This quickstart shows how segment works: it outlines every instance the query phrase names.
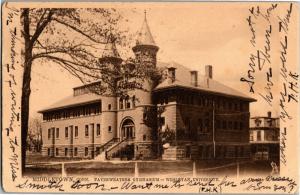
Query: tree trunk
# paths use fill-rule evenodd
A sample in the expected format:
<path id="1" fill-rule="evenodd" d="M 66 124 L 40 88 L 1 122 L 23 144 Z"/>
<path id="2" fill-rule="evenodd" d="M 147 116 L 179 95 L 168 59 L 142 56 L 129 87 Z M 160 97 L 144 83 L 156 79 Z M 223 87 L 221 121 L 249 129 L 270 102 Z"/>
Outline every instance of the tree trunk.
<path id="1" fill-rule="evenodd" d="M 29 108 L 29 102 L 31 90 L 30 88 L 31 76 L 31 69 L 32 65 L 31 58 L 31 51 L 26 49 L 25 54 L 25 59 L 23 77 L 22 91 L 21 104 L 21 129 L 22 149 L 22 173 L 24 173 L 26 156 L 26 142 L 28 131 Z"/>
<path id="2" fill-rule="evenodd" d="M 21 108 L 21 153 L 22 157 L 21 161 L 22 167 L 22 173 L 23 175 L 25 170 L 26 154 L 26 149 L 27 141 L 26 143 L 28 133 L 28 129 L 29 109 L 29 102 L 31 90 L 30 87 L 31 78 L 32 56 L 32 45 L 30 41 L 29 34 L 29 9 L 24 9 L 24 33 L 25 33 L 24 38 L 25 44 L 24 59 L 24 63 L 23 80 L 22 87 Z"/>

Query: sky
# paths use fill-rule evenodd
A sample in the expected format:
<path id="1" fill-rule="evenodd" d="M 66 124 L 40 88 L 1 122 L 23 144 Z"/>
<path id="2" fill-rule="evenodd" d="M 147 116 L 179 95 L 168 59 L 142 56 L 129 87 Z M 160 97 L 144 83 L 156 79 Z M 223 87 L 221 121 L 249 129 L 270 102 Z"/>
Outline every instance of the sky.
<path id="1" fill-rule="evenodd" d="M 253 94 L 249 93 L 249 88 L 247 84 L 240 82 L 240 78 L 246 76 L 249 68 L 249 56 L 254 50 L 250 43 L 251 35 L 246 18 L 249 16 L 249 9 L 257 4 L 261 7 L 261 11 L 269 7 L 272 3 L 245 3 L 151 3 L 143 3 L 103 4 L 99 3 L 95 6 L 103 6 L 114 7 L 129 21 L 125 23 L 132 34 L 134 34 L 141 28 L 144 17 L 144 10 L 146 10 L 148 23 L 156 44 L 160 48 L 157 55 L 158 61 L 165 62 L 169 62 L 173 61 L 183 65 L 191 69 L 198 70 L 200 74 L 204 74 L 204 69 L 205 65 L 213 65 L 213 78 L 230 87 L 234 88 L 247 95 L 258 100 L 250 105 L 251 116 L 262 115 L 266 115 L 268 111 L 272 111 L 276 117 L 279 113 L 278 99 L 279 94 L 278 81 L 278 67 L 279 59 L 277 55 L 279 48 L 278 42 L 279 36 L 275 30 L 271 37 L 272 45 L 272 52 L 274 52 L 270 66 L 273 66 L 273 77 L 274 85 L 273 89 L 274 99 L 273 106 L 269 106 L 257 93 Z M 32 77 L 32 92 L 30 102 L 30 112 L 31 116 L 40 116 L 36 112 L 68 96 L 72 95 L 72 88 L 81 84 L 80 81 L 61 69 L 55 64 L 43 64 L 38 61 L 33 64 Z M 265 37 L 264 31 L 267 23 L 261 19 L 256 21 L 257 41 L 263 45 Z M 255 82 L 258 91 L 263 92 L 263 87 L 260 83 L 264 83 L 265 79 L 264 73 L 257 73 Z M 285 4 L 279 6 L 277 10 L 270 17 L 271 23 L 276 23 L 277 16 L 283 12 L 289 5 Z M 136 42 L 132 41 L 132 47 Z M 101 49 L 98 54 L 101 55 Z M 125 52 L 120 51 L 121 54 Z"/>

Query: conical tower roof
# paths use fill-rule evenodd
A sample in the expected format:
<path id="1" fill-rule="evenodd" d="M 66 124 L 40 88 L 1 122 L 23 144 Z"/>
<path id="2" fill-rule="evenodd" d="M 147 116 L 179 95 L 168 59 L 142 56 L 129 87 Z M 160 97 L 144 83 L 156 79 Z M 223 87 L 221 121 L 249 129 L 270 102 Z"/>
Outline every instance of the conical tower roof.
<path id="1" fill-rule="evenodd" d="M 148 24 L 146 15 L 146 11 L 144 12 L 145 14 L 144 21 L 141 29 L 138 33 L 137 39 L 136 41 L 136 45 L 151 45 L 156 46 L 155 42 L 152 35 Z"/>
<path id="2" fill-rule="evenodd" d="M 102 58 L 110 57 L 119 58 L 120 58 L 120 56 L 117 50 L 116 46 L 114 42 L 108 42 L 105 46 L 104 50 L 102 54 Z"/>
<path id="3" fill-rule="evenodd" d="M 100 59 L 100 62 L 110 62 L 115 64 L 116 63 L 118 64 L 122 62 L 122 60 L 116 47 L 115 43 L 116 42 L 110 39 L 106 44 L 103 51 L 102 55 Z"/>

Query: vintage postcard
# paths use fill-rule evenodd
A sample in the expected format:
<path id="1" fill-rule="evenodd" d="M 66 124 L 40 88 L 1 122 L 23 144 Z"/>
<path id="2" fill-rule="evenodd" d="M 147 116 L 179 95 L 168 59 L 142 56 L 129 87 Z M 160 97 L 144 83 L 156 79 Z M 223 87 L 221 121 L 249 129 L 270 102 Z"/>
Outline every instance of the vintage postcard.
<path id="1" fill-rule="evenodd" d="M 7 2 L 2 5 L 2 189 L 7 192 L 56 193 L 202 193 L 294 194 L 299 192 L 299 5 L 294 2 L 77 2 Z"/>

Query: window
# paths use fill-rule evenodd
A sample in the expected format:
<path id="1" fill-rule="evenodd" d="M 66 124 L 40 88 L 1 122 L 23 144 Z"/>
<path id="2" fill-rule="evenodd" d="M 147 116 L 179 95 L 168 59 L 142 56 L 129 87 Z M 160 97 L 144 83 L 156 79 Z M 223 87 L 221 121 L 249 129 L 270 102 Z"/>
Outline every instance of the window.
<path id="1" fill-rule="evenodd" d="M 112 130 L 111 126 L 108 126 L 108 132 L 112 132 Z"/>
<path id="2" fill-rule="evenodd" d="M 75 137 L 78 137 L 78 126 L 75 126 Z"/>
<path id="3" fill-rule="evenodd" d="M 132 106 L 135 107 L 135 103 L 136 99 L 135 94 L 132 98 Z"/>
<path id="4" fill-rule="evenodd" d="M 229 102 L 229 110 L 232 110 L 232 104 L 233 103 Z"/>
<path id="5" fill-rule="evenodd" d="M 68 138 L 68 127 L 65 127 L 65 137 Z"/>
<path id="6" fill-rule="evenodd" d="M 259 119 L 255 119 L 255 123 L 256 127 L 259 127 L 261 125 L 262 121 Z"/>
<path id="7" fill-rule="evenodd" d="M 49 147 L 48 149 L 48 156 L 52 155 L 51 154 L 51 151 Z"/>
<path id="8" fill-rule="evenodd" d="M 96 114 L 100 113 L 100 108 L 97 104 L 95 107 L 94 114 Z"/>
<path id="9" fill-rule="evenodd" d="M 191 128 L 190 122 L 190 118 L 186 117 L 188 118 L 185 118 L 185 131 L 186 135 L 188 133 L 190 133 L 190 126 Z"/>
<path id="10" fill-rule="evenodd" d="M 203 152 L 204 154 L 203 150 L 203 146 L 201 145 L 199 145 L 198 148 L 198 155 L 200 158 L 201 160 L 203 157 Z"/>
<path id="11" fill-rule="evenodd" d="M 120 98 L 119 101 L 119 109 L 124 109 L 124 107 L 123 98 Z"/>
<path id="12" fill-rule="evenodd" d="M 85 147 L 85 156 L 88 156 L 88 147 Z"/>
<path id="13" fill-rule="evenodd" d="M 251 130 L 250 135 L 250 141 L 253 141 L 254 140 L 253 133 Z"/>
<path id="14" fill-rule="evenodd" d="M 65 156 L 68 156 L 68 148 L 65 148 Z"/>
<path id="15" fill-rule="evenodd" d="M 85 136 L 89 136 L 89 130 L 88 125 L 85 125 Z"/>
<path id="16" fill-rule="evenodd" d="M 74 156 L 77 156 L 78 154 L 78 148 L 76 146 L 74 149 Z"/>
<path id="17" fill-rule="evenodd" d="M 160 117 L 160 126 L 164 126 L 165 124 L 165 117 Z"/>
<path id="18" fill-rule="evenodd" d="M 111 104 L 108 104 L 108 110 L 111 110 Z"/>
<path id="19" fill-rule="evenodd" d="M 147 140 L 146 139 L 146 135 L 143 135 L 143 141 Z"/>
<path id="20" fill-rule="evenodd" d="M 234 129 L 237 130 L 238 128 L 238 122 L 236 120 L 234 123 Z"/>
<path id="21" fill-rule="evenodd" d="M 223 158 L 226 158 L 227 156 L 227 147 L 225 145 L 223 148 Z"/>
<path id="22" fill-rule="evenodd" d="M 59 150 L 60 149 L 56 148 L 56 156 L 60 155 L 59 154 Z"/>
<path id="23" fill-rule="evenodd" d="M 241 102 L 239 106 L 239 110 L 242 111 L 243 111 L 243 103 Z"/>
<path id="24" fill-rule="evenodd" d="M 232 130 L 232 121 L 230 121 L 229 120 L 228 125 L 229 130 Z"/>
<path id="25" fill-rule="evenodd" d="M 167 104 L 168 104 L 169 100 L 168 101 L 168 97 L 167 95 L 164 99 L 164 103 Z"/>
<path id="26" fill-rule="evenodd" d="M 130 108 L 130 104 L 129 97 L 128 95 L 125 99 L 125 103 L 126 109 L 129 109 Z"/>
<path id="27" fill-rule="evenodd" d="M 56 128 L 56 138 L 59 138 L 59 128 Z"/>
<path id="28" fill-rule="evenodd" d="M 100 124 L 97 124 L 97 131 L 96 129 L 97 132 L 96 133 L 98 137 L 100 134 Z"/>
<path id="29" fill-rule="evenodd" d="M 208 132 L 209 126 L 209 119 L 205 119 L 205 126 L 204 131 L 207 132 Z"/>
<path id="30" fill-rule="evenodd" d="M 203 130 L 203 124 L 202 119 L 198 119 L 198 132 L 202 132 Z"/>
<path id="31" fill-rule="evenodd" d="M 220 121 L 218 120 L 216 120 L 216 128 L 219 129 L 220 129 Z"/>
<path id="32" fill-rule="evenodd" d="M 243 126 L 243 122 L 240 122 L 240 129 L 241 131 L 244 127 Z"/>
<path id="33" fill-rule="evenodd" d="M 226 121 L 223 121 L 223 129 L 226 130 L 227 129 L 227 125 Z"/>
<path id="34" fill-rule="evenodd" d="M 51 129 L 48 129 L 48 139 L 52 138 L 51 137 Z"/>
<path id="35" fill-rule="evenodd" d="M 96 155 L 100 154 L 100 147 L 96 147 Z"/>
<path id="36" fill-rule="evenodd" d="M 202 106 L 202 101 L 201 97 L 198 97 L 198 105 L 201 106 Z"/>
<path id="37" fill-rule="evenodd" d="M 127 109 L 130 109 L 131 106 L 130 101 L 127 101 L 126 106 Z"/>
<path id="38" fill-rule="evenodd" d="M 261 141 L 261 131 L 257 131 L 257 141 Z"/>

